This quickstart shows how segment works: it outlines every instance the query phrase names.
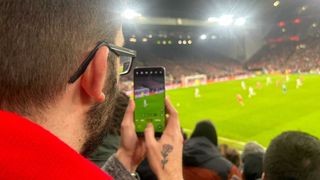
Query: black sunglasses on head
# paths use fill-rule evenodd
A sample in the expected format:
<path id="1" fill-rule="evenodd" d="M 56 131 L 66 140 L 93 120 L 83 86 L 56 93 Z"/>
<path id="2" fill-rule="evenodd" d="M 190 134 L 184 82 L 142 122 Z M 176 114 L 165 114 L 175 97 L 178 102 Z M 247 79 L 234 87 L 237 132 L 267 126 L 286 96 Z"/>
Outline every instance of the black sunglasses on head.
<path id="1" fill-rule="evenodd" d="M 136 51 L 122 47 L 121 47 L 111 44 L 104 40 L 98 42 L 94 49 L 91 51 L 87 57 L 81 64 L 77 70 L 70 78 L 68 82 L 69 83 L 73 83 L 83 74 L 90 63 L 94 57 L 96 53 L 100 47 L 104 46 L 108 47 L 110 51 L 120 58 L 120 62 L 119 73 L 121 75 L 125 75 L 129 73 L 131 69 L 132 65 L 132 62 L 136 56 Z"/>

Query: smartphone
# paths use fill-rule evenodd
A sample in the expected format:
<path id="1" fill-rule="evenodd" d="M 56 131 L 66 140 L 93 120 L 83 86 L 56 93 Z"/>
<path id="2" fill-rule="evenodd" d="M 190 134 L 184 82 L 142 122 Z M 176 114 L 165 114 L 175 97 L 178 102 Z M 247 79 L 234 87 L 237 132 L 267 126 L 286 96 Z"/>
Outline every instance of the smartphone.
<path id="1" fill-rule="evenodd" d="M 141 67 L 134 69 L 134 95 L 135 105 L 136 105 L 134 114 L 135 120 L 135 126 L 136 132 L 138 136 L 144 136 L 144 130 L 149 122 L 153 124 L 155 132 L 155 137 L 160 137 L 165 127 L 165 67 Z"/>

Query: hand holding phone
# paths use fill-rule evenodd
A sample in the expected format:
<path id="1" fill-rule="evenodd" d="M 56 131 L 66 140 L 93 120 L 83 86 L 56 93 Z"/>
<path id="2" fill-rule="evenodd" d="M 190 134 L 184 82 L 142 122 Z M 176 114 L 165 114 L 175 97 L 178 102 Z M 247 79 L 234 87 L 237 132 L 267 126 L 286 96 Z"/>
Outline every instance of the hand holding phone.
<path id="1" fill-rule="evenodd" d="M 177 112 L 168 99 L 166 99 L 166 107 L 168 116 L 167 121 L 167 125 L 160 139 L 158 140 L 154 137 L 155 131 L 153 126 L 150 122 L 145 130 L 145 139 L 147 150 L 147 156 L 150 166 L 153 171 L 157 176 L 159 180 L 166 179 L 170 179 L 181 180 L 183 179 L 182 172 L 182 162 L 183 140 L 179 120 Z"/>

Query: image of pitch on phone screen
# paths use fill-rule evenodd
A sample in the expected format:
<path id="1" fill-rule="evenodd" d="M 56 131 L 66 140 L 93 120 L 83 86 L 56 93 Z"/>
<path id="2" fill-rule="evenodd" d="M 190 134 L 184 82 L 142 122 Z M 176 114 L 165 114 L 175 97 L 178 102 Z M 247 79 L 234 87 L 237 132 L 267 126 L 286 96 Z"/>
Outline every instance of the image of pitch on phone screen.
<path id="1" fill-rule="evenodd" d="M 155 68 L 136 68 L 134 71 L 134 97 L 136 106 L 135 111 L 135 125 L 136 131 L 138 135 L 143 135 L 144 130 L 149 122 L 153 123 L 156 135 L 157 136 L 161 135 L 164 129 L 165 123 L 165 69 L 161 67 Z"/>

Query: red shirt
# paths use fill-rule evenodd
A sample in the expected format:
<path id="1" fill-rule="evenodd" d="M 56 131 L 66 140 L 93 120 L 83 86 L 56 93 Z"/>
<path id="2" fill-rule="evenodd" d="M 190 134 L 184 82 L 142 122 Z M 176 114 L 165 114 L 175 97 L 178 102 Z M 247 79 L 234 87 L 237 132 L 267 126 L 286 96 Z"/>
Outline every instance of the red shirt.
<path id="1" fill-rule="evenodd" d="M 87 160 L 51 133 L 40 126 L 20 116 L 8 112 L 0 111 L 0 179 L 43 179 L 48 180 L 53 179 L 57 180 L 66 179 L 73 179 L 77 180 L 86 179 L 113 179 L 89 161 Z"/>

